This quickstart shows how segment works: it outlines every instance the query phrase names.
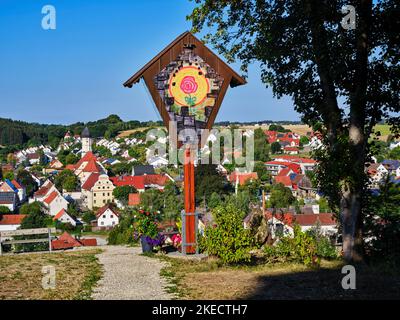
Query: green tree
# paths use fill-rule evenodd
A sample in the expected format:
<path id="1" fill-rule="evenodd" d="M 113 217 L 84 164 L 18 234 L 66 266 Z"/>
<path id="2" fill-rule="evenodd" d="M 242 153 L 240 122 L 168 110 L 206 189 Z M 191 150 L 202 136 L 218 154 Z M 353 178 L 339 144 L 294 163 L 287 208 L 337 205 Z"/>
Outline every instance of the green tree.
<path id="1" fill-rule="evenodd" d="M 388 156 L 387 156 L 389 159 L 400 160 L 400 147 L 396 147 L 389 151 Z"/>
<path id="2" fill-rule="evenodd" d="M 255 162 L 253 171 L 257 173 L 259 180 L 264 183 L 267 182 L 269 182 L 271 178 L 271 175 L 266 168 L 265 164 L 262 162 Z"/>
<path id="3" fill-rule="evenodd" d="M 308 144 L 309 142 L 309 140 L 307 136 L 301 136 L 300 141 L 300 145 L 303 146 Z"/>
<path id="4" fill-rule="evenodd" d="M 254 132 L 254 160 L 264 162 L 269 160 L 269 157 L 270 147 L 268 143 L 267 138 L 264 132 L 261 128 L 257 128 Z"/>
<path id="5" fill-rule="evenodd" d="M 113 191 L 113 196 L 118 200 L 125 205 L 128 203 L 129 198 L 129 194 L 133 193 L 137 193 L 137 191 L 134 187 L 129 185 L 124 185 L 126 186 L 121 186 L 115 187 L 115 189 Z"/>
<path id="6" fill-rule="evenodd" d="M 20 214 L 26 214 L 24 215 L 33 214 L 31 213 L 39 215 L 40 214 L 44 214 L 43 212 L 43 208 L 41 203 L 37 201 L 36 201 L 32 203 L 26 203 L 22 205 L 19 211 Z"/>
<path id="7" fill-rule="evenodd" d="M 18 170 L 17 175 L 17 181 L 19 181 L 26 189 L 26 193 L 29 197 L 30 196 L 38 189 L 38 186 L 33 178 L 29 172 L 23 169 L 22 170 Z"/>
<path id="8" fill-rule="evenodd" d="M 204 165 L 198 165 L 195 169 L 195 180 L 196 202 L 201 203 L 205 199 L 207 203 L 211 195 L 211 194 L 215 192 L 219 194 L 226 194 L 228 190 L 228 185 L 224 182 L 226 181 L 224 177 L 218 173 L 216 165 Z"/>
<path id="9" fill-rule="evenodd" d="M 79 185 L 79 181 L 77 177 L 71 170 L 64 170 L 58 174 L 55 179 L 55 185 L 57 189 L 61 190 L 65 190 L 68 192 L 76 191 Z"/>
<path id="10" fill-rule="evenodd" d="M 8 171 L 3 175 L 3 179 L 7 179 L 11 181 L 14 180 L 14 172 L 10 171 Z"/>
<path id="11" fill-rule="evenodd" d="M 278 183 L 280 184 L 273 185 L 271 192 L 270 199 L 270 203 L 273 208 L 278 209 L 285 209 L 287 208 L 294 203 L 296 199 L 293 195 L 291 190 L 283 185 L 284 184 Z"/>
<path id="12" fill-rule="evenodd" d="M 76 155 L 72 153 L 69 153 L 65 158 L 65 163 L 66 165 L 71 164 L 75 164 L 79 161 L 79 157 Z"/>
<path id="13" fill-rule="evenodd" d="M 1 206 L 0 204 L 0 214 L 7 214 L 11 213 L 10 209 L 8 207 L 4 206 Z"/>
<path id="14" fill-rule="evenodd" d="M 211 195 L 209 200 L 208 203 L 207 202 L 209 208 L 213 209 L 221 205 L 222 201 L 221 197 L 218 193 L 214 192 Z"/>
<path id="15" fill-rule="evenodd" d="M 198 32 L 206 25 L 214 33 L 205 35 L 205 39 L 215 47 L 231 62 L 237 59 L 242 62 L 242 70 L 246 71 L 249 64 L 255 61 L 261 64 L 261 79 L 267 86 L 271 86 L 275 96 L 279 98 L 286 95 L 291 96 L 296 110 L 301 113 L 302 120 L 322 134 L 322 141 L 324 145 L 315 155 L 320 164 L 317 171 L 323 192 L 328 195 L 333 207 L 339 207 L 342 219 L 344 257 L 348 261 L 363 259 L 363 219 L 367 203 L 367 178 L 364 168 L 369 156 L 370 136 L 379 121 L 384 120 L 390 124 L 394 132 L 400 132 L 400 122 L 397 114 L 400 110 L 398 89 L 400 81 L 400 48 L 397 29 L 398 0 L 358 0 L 354 3 L 357 14 L 356 29 L 347 31 L 339 24 L 343 16 L 341 8 L 349 3 L 343 0 L 331 1 L 306 0 L 258 1 L 254 0 L 244 1 L 229 0 L 221 1 L 195 0 L 198 5 L 188 17 L 193 23 L 192 32 Z"/>
<path id="16" fill-rule="evenodd" d="M 82 219 L 85 223 L 90 224 L 91 222 L 92 221 L 96 219 L 96 215 L 91 211 L 87 211 L 83 213 L 82 218 Z"/>
<path id="17" fill-rule="evenodd" d="M 251 235 L 250 230 L 244 229 L 242 218 L 243 214 L 238 209 L 231 205 L 225 207 L 220 206 L 213 210 L 213 214 L 215 217 L 216 227 L 207 227 L 204 236 L 200 241 L 200 248 L 209 254 L 219 257 L 222 261 L 224 263 L 230 264 L 250 261 L 251 257 L 250 251 L 254 245 L 253 237 Z"/>
<path id="18" fill-rule="evenodd" d="M 280 153 L 282 150 L 281 146 L 279 142 L 273 142 L 271 145 L 271 152 L 274 154 Z"/>

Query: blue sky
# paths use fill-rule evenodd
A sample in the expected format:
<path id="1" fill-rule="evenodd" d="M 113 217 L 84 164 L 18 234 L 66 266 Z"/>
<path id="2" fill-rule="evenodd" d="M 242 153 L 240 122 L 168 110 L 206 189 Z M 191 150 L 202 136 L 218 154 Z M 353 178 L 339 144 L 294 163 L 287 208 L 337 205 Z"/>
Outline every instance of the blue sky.
<path id="1" fill-rule="evenodd" d="M 125 120 L 159 120 L 160 118 L 147 92 L 141 83 L 128 90 L 121 84 L 179 35 L 190 28 L 190 22 L 186 21 L 186 15 L 190 13 L 195 4 L 187 0 L 48 0 L 0 0 L 0 117 L 43 123 L 60 123 L 65 124 L 80 121 L 84 122 L 101 118 L 113 113 Z M 248 85 L 229 89 L 216 121 L 228 120 L 251 121 L 268 119 L 277 120 L 298 120 L 299 116 L 293 109 L 292 101 L 288 98 L 280 99 L 273 98 L 272 92 L 261 83 L 258 66 L 251 66 L 249 74 Z M 56 8 L 57 30 L 43 30 L 41 26 L 42 14 L 42 7 L 49 4 Z M 239 71 L 239 66 L 234 63 L 233 68 Z"/>

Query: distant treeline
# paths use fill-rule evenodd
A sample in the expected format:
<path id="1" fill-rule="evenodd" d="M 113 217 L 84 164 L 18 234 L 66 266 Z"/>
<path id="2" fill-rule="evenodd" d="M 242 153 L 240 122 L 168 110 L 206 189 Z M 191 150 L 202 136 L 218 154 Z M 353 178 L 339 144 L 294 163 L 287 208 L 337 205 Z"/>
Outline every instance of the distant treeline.
<path id="1" fill-rule="evenodd" d="M 95 138 L 102 137 L 111 138 L 116 136 L 119 131 L 135 129 L 135 128 L 149 126 L 158 126 L 162 124 L 161 122 L 147 121 L 149 122 L 132 121 L 124 122 L 116 115 L 110 115 L 107 118 L 86 123 L 80 122 L 69 125 L 51 125 L 26 122 L 0 118 L 0 145 L 7 146 L 25 146 L 43 144 L 57 145 L 67 132 L 70 131 L 73 135 L 77 134 L 80 135 L 85 126 L 88 126 L 91 136 Z"/>
<path id="2" fill-rule="evenodd" d="M 299 125 L 304 124 L 300 121 L 279 121 L 267 120 L 263 120 L 261 121 L 241 122 L 236 121 L 230 122 L 232 121 L 221 121 L 214 123 L 217 125 L 224 126 L 239 125 L 250 126 L 255 125 L 270 124 L 289 125 Z"/>

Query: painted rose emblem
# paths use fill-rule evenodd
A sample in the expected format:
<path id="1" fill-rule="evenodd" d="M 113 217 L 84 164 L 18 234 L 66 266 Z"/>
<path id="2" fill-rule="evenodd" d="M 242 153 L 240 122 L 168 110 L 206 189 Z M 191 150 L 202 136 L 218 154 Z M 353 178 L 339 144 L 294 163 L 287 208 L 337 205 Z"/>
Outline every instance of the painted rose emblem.
<path id="1" fill-rule="evenodd" d="M 182 80 L 180 86 L 181 90 L 186 94 L 189 94 L 194 93 L 197 91 L 198 85 L 195 80 L 196 79 L 192 76 L 185 76 Z"/>

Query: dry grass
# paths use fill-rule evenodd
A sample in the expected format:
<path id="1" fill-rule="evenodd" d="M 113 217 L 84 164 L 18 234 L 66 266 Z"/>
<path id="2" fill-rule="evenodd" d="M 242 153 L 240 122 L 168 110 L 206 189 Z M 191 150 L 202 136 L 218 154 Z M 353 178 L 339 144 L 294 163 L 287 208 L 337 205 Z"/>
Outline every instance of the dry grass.
<path id="1" fill-rule="evenodd" d="M 149 127 L 140 127 L 135 129 L 122 131 L 118 134 L 117 138 L 123 138 L 128 137 L 132 134 L 139 131 L 143 131 L 147 129 L 149 129 Z M 157 128 L 164 128 L 162 127 L 154 127 Z"/>
<path id="2" fill-rule="evenodd" d="M 281 264 L 266 264 L 255 266 L 228 267 L 219 265 L 215 260 L 196 262 L 184 261 L 167 258 L 171 265 L 163 270 L 163 274 L 168 277 L 175 291 L 184 299 L 203 299 L 207 300 L 224 299 L 255 299 L 259 300 L 268 299 L 400 299 L 400 279 L 399 275 L 382 274 L 381 270 L 377 270 L 367 267 L 357 267 L 357 290 L 344 290 L 341 285 L 341 281 L 344 276 L 341 272 L 342 263 L 338 261 L 323 261 L 320 269 L 312 269 L 300 264 L 291 263 Z"/>
<path id="3" fill-rule="evenodd" d="M 0 256 L 0 299 L 53 300 L 90 299 L 91 291 L 94 284 L 99 280 L 102 273 L 100 266 L 95 255 L 101 252 L 100 248 L 75 251 L 47 253 L 39 253 L 8 255 Z M 56 271 L 56 288 L 46 290 L 42 288 L 42 280 L 43 276 L 42 271 L 42 266 L 54 266 Z"/>

